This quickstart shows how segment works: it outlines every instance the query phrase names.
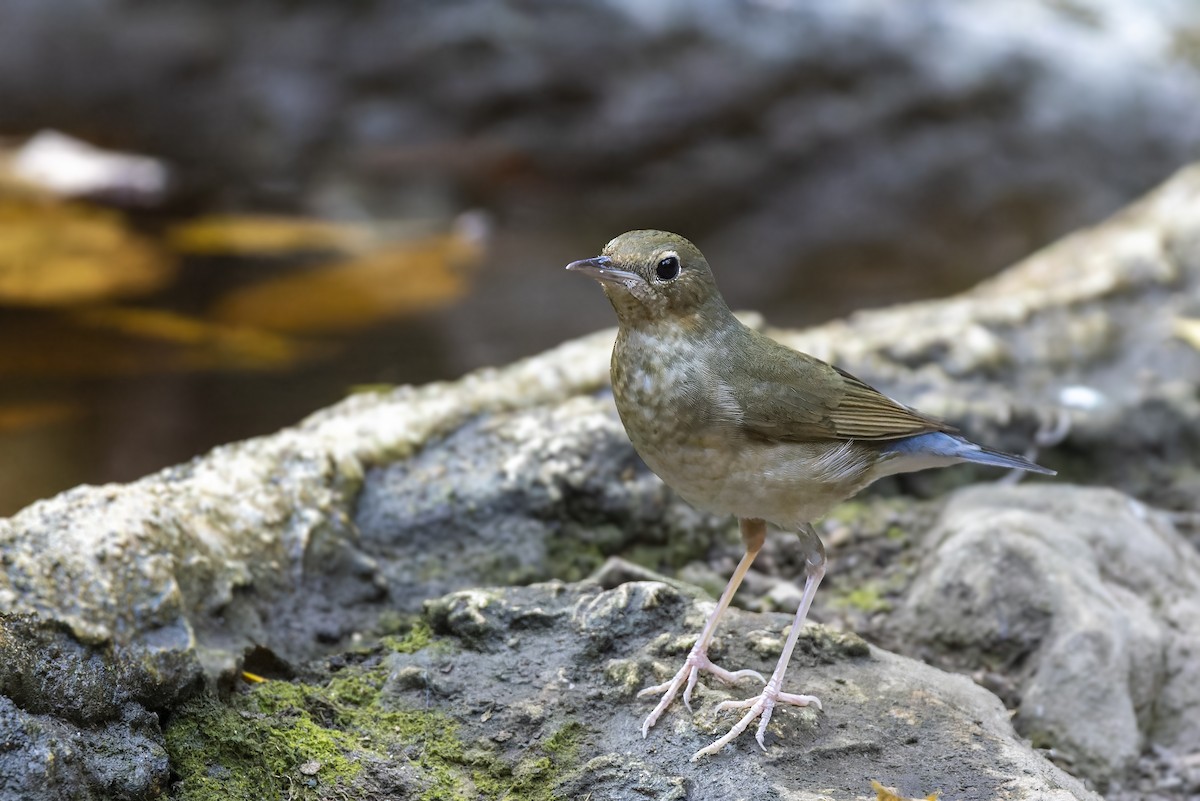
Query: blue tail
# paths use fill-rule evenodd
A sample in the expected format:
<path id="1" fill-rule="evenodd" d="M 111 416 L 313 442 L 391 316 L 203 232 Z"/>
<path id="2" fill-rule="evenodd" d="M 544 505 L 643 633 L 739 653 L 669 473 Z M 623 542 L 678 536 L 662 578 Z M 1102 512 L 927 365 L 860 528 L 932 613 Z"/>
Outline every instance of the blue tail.
<path id="1" fill-rule="evenodd" d="M 906 472 L 961 462 L 970 462 L 1004 468 L 1017 469 L 1054 476 L 1057 472 L 1041 466 L 1020 456 L 984 447 L 958 436 L 941 432 L 931 432 L 886 443 L 881 449 L 881 453 L 887 461 L 886 473 Z"/>

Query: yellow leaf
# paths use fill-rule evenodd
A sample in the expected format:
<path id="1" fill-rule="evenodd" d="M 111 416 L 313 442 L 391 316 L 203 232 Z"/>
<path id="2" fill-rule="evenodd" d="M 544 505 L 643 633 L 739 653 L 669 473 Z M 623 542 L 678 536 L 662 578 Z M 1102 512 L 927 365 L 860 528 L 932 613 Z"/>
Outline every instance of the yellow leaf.
<path id="1" fill-rule="evenodd" d="M 357 249 L 370 242 L 374 236 L 368 227 L 304 218 L 264 215 L 226 216 L 215 215 L 195 219 L 172 227 L 167 234 L 168 243 L 178 252 L 205 255 L 278 256 L 302 253 Z"/>
<path id="2" fill-rule="evenodd" d="M 886 787 L 876 780 L 871 780 L 872 789 L 877 793 L 877 801 L 938 801 L 940 793 L 936 792 L 929 794 L 924 800 L 910 799 L 902 796 L 894 789 Z"/>
<path id="3" fill-rule="evenodd" d="M 384 246 L 359 256 L 236 289 L 220 300 L 211 311 L 213 317 L 227 322 L 284 332 L 333 332 L 359 329 L 381 321 L 444 304 L 460 296 L 467 287 L 463 269 L 483 255 L 478 239 L 465 234 L 454 233 Z"/>
<path id="4" fill-rule="evenodd" d="M 0 197 L 0 303 L 39 306 L 62 306 L 97 300 L 146 294 L 164 285 L 173 275 L 174 264 L 159 248 L 127 227 L 121 215 L 113 211 L 77 203 L 62 203 L 47 199 Z"/>

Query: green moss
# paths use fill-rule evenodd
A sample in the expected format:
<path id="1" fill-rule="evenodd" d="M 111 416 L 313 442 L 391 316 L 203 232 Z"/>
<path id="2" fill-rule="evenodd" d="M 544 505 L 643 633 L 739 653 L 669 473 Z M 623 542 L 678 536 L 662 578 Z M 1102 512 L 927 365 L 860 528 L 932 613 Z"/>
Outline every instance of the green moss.
<path id="1" fill-rule="evenodd" d="M 436 710 L 395 709 L 382 694 L 390 668 L 387 652 L 411 653 L 439 645 L 425 623 L 415 625 L 405 637 L 385 640 L 376 659 L 338 671 L 324 685 L 272 680 L 252 686 L 224 702 L 207 695 L 192 701 L 174 714 L 166 729 L 167 749 L 178 780 L 172 796 L 180 801 L 256 801 L 372 798 L 378 789 L 361 774 L 373 764 L 389 764 L 403 751 L 417 774 L 421 801 L 523 800 L 555 801 L 555 788 L 575 765 L 583 727 L 571 722 L 513 764 L 496 753 L 493 742 L 465 743 L 456 720 Z"/>
<path id="2" fill-rule="evenodd" d="M 619 659 L 609 661 L 604 667 L 604 675 L 607 682 L 623 687 L 626 692 L 630 694 L 639 689 L 644 683 L 641 670 L 636 660 L 630 659 Z"/>
<path id="3" fill-rule="evenodd" d="M 826 516 L 827 520 L 846 525 L 850 525 L 868 516 L 871 511 L 871 507 L 867 502 L 859 500 L 847 500 L 834 507 Z"/>
<path id="4" fill-rule="evenodd" d="M 573 758 L 576 754 L 585 730 L 582 724 L 575 722 L 571 722 L 562 727 L 549 738 L 542 746 L 547 752 L 563 757 Z"/>
<path id="5" fill-rule="evenodd" d="M 242 801 L 261 801 L 274 798 L 317 799 L 334 788 L 346 788 L 362 768 L 353 756 L 355 744 L 349 733 L 320 726 L 308 714 L 282 715 L 259 715 L 243 707 L 226 705 L 213 698 L 205 696 L 190 703 L 173 720 L 166 730 L 166 742 L 174 770 L 181 778 L 174 792 L 179 799 Z"/>
<path id="6" fill-rule="evenodd" d="M 427 621 L 423 619 L 418 619 L 411 626 L 404 637 L 387 637 L 382 640 L 382 645 L 389 650 L 396 653 L 407 654 L 415 653 L 429 647 L 434 644 L 432 631 Z"/>
<path id="7" fill-rule="evenodd" d="M 832 603 L 838 606 L 854 608 L 867 613 L 883 612 L 892 610 L 892 604 L 884 596 L 883 590 L 879 584 L 874 582 L 869 582 L 850 591 L 836 596 L 832 599 Z"/>
<path id="8" fill-rule="evenodd" d="M 417 615 L 410 613 L 404 613 L 397 610 L 389 609 L 381 612 L 376 620 L 375 628 L 381 635 L 390 636 L 403 636 L 406 632 L 410 631 L 419 619 Z"/>
<path id="9" fill-rule="evenodd" d="M 472 781 L 481 798 L 498 801 L 558 801 L 562 798 L 555 789 L 576 765 L 579 745 L 585 729 L 580 723 L 572 722 L 565 725 L 548 738 L 528 756 L 512 765 L 495 756 L 480 756 L 473 762 Z"/>

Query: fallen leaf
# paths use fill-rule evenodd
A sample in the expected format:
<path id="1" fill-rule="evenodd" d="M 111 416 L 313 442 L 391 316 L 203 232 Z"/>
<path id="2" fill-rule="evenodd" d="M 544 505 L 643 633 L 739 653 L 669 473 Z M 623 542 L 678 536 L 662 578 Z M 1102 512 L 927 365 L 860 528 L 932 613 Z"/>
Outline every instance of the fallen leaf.
<path id="1" fill-rule="evenodd" d="M 877 793 L 877 801 L 938 801 L 940 793 L 936 792 L 930 794 L 923 799 L 912 799 L 899 795 L 895 789 L 886 787 L 876 780 L 871 780 L 872 789 Z"/>
<path id="2" fill-rule="evenodd" d="M 190 220 L 170 228 L 167 234 L 168 244 L 178 252 L 201 255 L 277 256 L 363 248 L 373 240 L 374 232 L 367 227 L 306 218 L 262 215 L 228 216 L 215 215 Z"/>
<path id="3" fill-rule="evenodd" d="M 69 203 L 31 197 L 0 197 L 0 303 L 36 306 L 63 306 L 98 300 L 140 295 L 154 291 L 169 281 L 174 272 L 174 260 L 149 240 L 133 232 L 118 212 L 78 203 Z"/>
<path id="4" fill-rule="evenodd" d="M 220 300 L 211 311 L 211 316 L 222 321 L 282 332 L 331 332 L 356 330 L 387 319 L 445 304 L 460 296 L 468 288 L 463 268 L 478 261 L 483 252 L 477 237 L 453 233 L 406 242 L 389 244 L 362 255 L 236 289 Z"/>

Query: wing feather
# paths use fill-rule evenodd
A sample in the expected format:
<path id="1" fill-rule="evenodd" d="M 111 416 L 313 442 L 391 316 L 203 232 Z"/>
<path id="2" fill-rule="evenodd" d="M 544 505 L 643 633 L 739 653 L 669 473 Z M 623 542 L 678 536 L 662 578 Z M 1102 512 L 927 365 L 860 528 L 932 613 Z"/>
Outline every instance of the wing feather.
<path id="1" fill-rule="evenodd" d="M 723 367 L 734 376 L 728 384 L 741 413 L 735 419 L 726 418 L 751 437 L 782 442 L 804 442 L 850 440 L 892 440 L 934 431 L 954 432 L 953 427 L 910 408 L 884 395 L 854 376 L 813 357 L 788 348 L 756 333 L 746 358 L 730 358 Z"/>

